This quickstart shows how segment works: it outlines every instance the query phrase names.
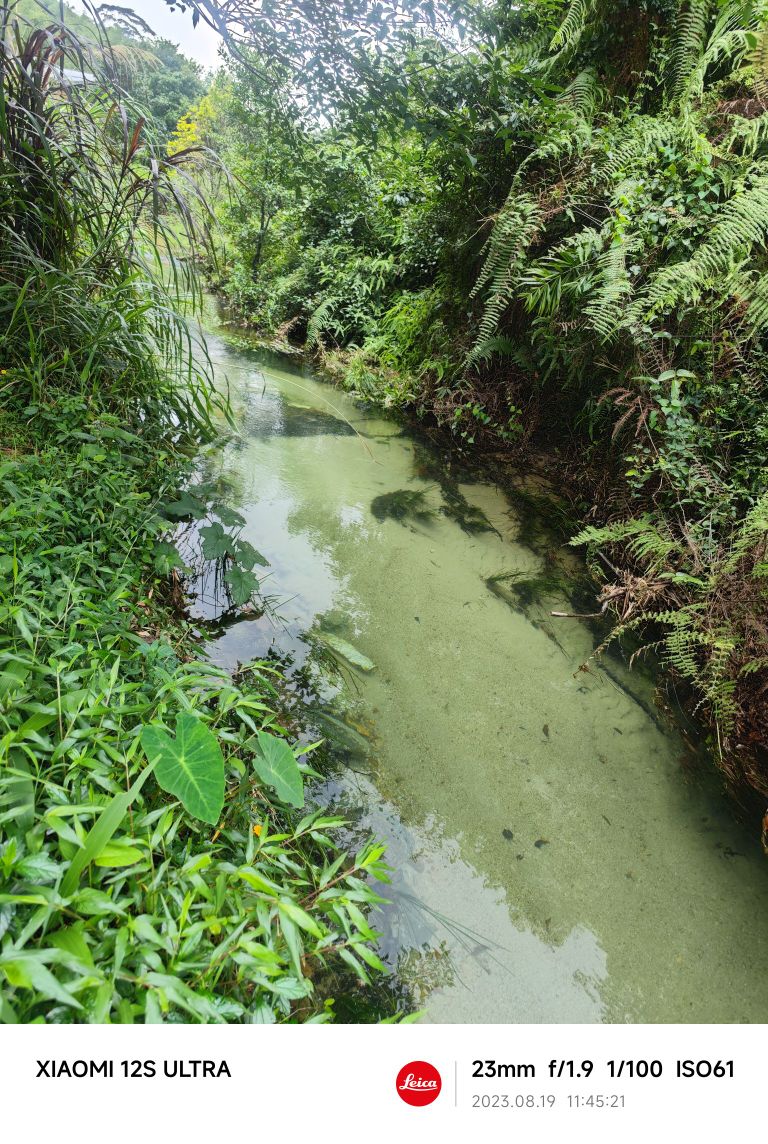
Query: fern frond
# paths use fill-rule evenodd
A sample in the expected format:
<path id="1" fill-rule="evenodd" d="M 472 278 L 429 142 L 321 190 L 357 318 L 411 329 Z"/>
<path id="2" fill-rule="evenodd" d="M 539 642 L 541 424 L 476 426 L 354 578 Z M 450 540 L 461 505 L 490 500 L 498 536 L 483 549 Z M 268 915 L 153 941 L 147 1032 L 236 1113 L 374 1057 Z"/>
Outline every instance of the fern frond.
<path id="1" fill-rule="evenodd" d="M 718 214 L 709 239 L 700 245 L 690 260 L 660 269 L 650 280 L 642 294 L 630 309 L 629 320 L 642 320 L 672 309 L 681 302 L 696 302 L 709 289 L 717 289 L 722 295 L 733 282 L 737 270 L 750 256 L 754 248 L 765 245 L 768 234 L 768 173 L 753 178 L 752 185 L 731 197 Z"/>
<path id="2" fill-rule="evenodd" d="M 754 39 L 755 17 L 749 11 L 750 6 L 736 0 L 731 0 L 724 4 L 719 12 L 705 49 L 699 55 L 692 65 L 679 95 L 687 102 L 703 94 L 706 73 L 711 66 L 725 59 L 732 60 L 735 69 L 747 54 Z"/>
<path id="3" fill-rule="evenodd" d="M 594 15 L 594 11 L 597 6 L 596 0 L 572 0 L 565 17 L 563 21 L 553 36 L 550 46 L 553 51 L 573 48 L 578 42 L 590 17 Z"/>
<path id="4" fill-rule="evenodd" d="M 729 554 L 722 566 L 722 574 L 730 574 L 737 568 L 742 559 L 753 551 L 756 545 L 768 537 L 768 493 L 765 493 L 756 503 L 746 516 L 733 540 Z"/>
<path id="5" fill-rule="evenodd" d="M 761 274 L 744 280 L 749 284 L 744 287 L 743 296 L 748 297 L 748 309 L 742 320 L 742 326 L 750 337 L 754 336 L 768 330 L 768 276 Z"/>
<path id="6" fill-rule="evenodd" d="M 487 288 L 488 293 L 476 344 L 466 360 L 468 365 L 476 364 L 483 355 L 481 346 L 494 336 L 501 315 L 513 296 L 518 274 L 528 248 L 538 232 L 542 222 L 542 213 L 538 202 L 533 196 L 519 193 L 514 187 L 498 216 L 493 230 L 484 248 L 485 260 L 478 278 L 471 293 L 472 298 Z"/>
<path id="7" fill-rule="evenodd" d="M 768 100 L 768 24 L 763 24 L 755 33 L 756 43 L 749 55 L 748 59 L 754 70 L 755 76 L 754 86 L 758 96 L 764 101 Z"/>
<path id="8" fill-rule="evenodd" d="M 519 281 L 520 294 L 527 310 L 541 316 L 550 317 L 560 309 L 563 297 L 576 298 L 589 294 L 595 284 L 599 270 L 598 256 L 603 248 L 603 237 L 596 228 L 587 228 L 569 237 L 541 258 L 531 262 L 521 275 Z"/>
<path id="9" fill-rule="evenodd" d="M 671 41 L 671 59 L 668 77 L 668 89 L 672 100 L 680 100 L 685 94 L 690 76 L 704 52 L 712 5 L 711 0 L 688 0 L 679 11 Z"/>
<path id="10" fill-rule="evenodd" d="M 603 527 L 587 526 L 568 542 L 573 546 L 586 545 L 591 554 L 610 544 L 623 543 L 634 557 L 645 562 L 647 574 L 653 574 L 657 570 L 669 566 L 670 558 L 680 551 L 680 546 L 672 537 L 662 531 L 663 526 L 658 525 L 648 514 L 641 517 L 612 523 Z"/>
<path id="11" fill-rule="evenodd" d="M 306 337 L 306 345 L 309 351 L 321 349 L 323 345 L 323 334 L 331 329 L 333 324 L 331 315 L 336 299 L 327 296 L 315 309 L 308 323 Z"/>
<path id="12" fill-rule="evenodd" d="M 472 362 L 467 364 L 477 364 L 481 362 L 487 363 L 497 354 L 510 359 L 519 367 L 527 371 L 531 369 L 530 355 L 523 345 L 518 344 L 506 337 L 498 336 L 488 338 L 478 343 L 471 353 Z"/>
<path id="13" fill-rule="evenodd" d="M 585 309 L 592 326 L 604 342 L 616 335 L 622 326 L 627 300 L 632 292 L 632 285 L 627 269 L 627 258 L 640 244 L 639 238 L 631 233 L 624 232 L 614 238 L 610 246 L 600 259 L 600 274 L 599 287 L 591 298 Z"/>
<path id="14" fill-rule="evenodd" d="M 597 182 L 602 183 L 614 179 L 620 174 L 629 172 L 639 162 L 673 140 L 677 127 L 672 121 L 659 117 L 637 115 L 624 123 L 620 132 L 613 131 L 605 154 L 594 163 L 593 176 Z"/>
<path id="15" fill-rule="evenodd" d="M 735 118 L 726 137 L 722 141 L 720 147 L 722 152 L 737 153 L 747 158 L 754 157 L 768 142 L 768 113 L 764 113 L 755 119 Z"/>
<path id="16" fill-rule="evenodd" d="M 592 117 L 602 98 L 602 91 L 592 68 L 587 68 L 578 73 L 563 90 L 558 97 L 559 101 L 567 104 L 586 119 Z"/>

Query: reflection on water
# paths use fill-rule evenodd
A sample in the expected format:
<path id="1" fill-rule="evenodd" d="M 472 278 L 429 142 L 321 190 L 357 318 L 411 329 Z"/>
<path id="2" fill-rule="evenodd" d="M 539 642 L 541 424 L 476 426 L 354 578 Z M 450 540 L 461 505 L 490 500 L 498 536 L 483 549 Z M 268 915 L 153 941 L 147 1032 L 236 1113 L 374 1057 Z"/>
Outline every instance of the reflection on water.
<path id="1" fill-rule="evenodd" d="M 553 550 L 551 539 L 531 545 L 531 520 L 514 497 L 452 469 L 393 423 L 363 411 L 349 398 L 269 358 L 229 348 L 214 336 L 209 347 L 219 375 L 229 379 L 241 434 L 207 461 L 213 475 L 224 474 L 235 488 L 234 505 L 247 519 L 243 534 L 271 562 L 263 588 L 279 612 L 229 624 L 210 649 L 229 668 L 275 649 L 294 655 L 296 665 L 336 662 L 341 674 L 324 688 L 323 732 L 336 741 L 349 766 L 320 792 L 360 827 L 388 840 L 394 879 L 378 921 L 384 954 L 432 1021 L 544 1022 L 623 1021 L 768 1021 L 768 880 L 755 838 L 735 824 L 716 782 L 684 775 L 681 742 L 665 728 L 653 707 L 650 684 L 614 658 L 601 669 L 578 672 L 594 641 L 582 622 L 551 619 L 550 610 L 574 610 L 566 583 L 579 573 L 574 558 Z"/>

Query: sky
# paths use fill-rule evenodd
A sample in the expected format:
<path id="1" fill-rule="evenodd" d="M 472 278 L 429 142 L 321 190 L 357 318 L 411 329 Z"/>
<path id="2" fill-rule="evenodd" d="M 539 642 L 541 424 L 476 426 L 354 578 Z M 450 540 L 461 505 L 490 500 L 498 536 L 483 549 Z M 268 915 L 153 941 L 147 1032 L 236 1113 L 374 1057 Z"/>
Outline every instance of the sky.
<path id="1" fill-rule="evenodd" d="M 218 59 L 217 52 L 222 40 L 203 20 L 193 29 L 191 12 L 172 11 L 163 0 L 116 0 L 122 7 L 131 8 L 161 37 L 172 41 L 178 45 L 183 53 L 195 60 L 207 69 L 217 67 Z M 83 5 L 76 0 L 70 0 L 73 7 L 82 11 Z"/>

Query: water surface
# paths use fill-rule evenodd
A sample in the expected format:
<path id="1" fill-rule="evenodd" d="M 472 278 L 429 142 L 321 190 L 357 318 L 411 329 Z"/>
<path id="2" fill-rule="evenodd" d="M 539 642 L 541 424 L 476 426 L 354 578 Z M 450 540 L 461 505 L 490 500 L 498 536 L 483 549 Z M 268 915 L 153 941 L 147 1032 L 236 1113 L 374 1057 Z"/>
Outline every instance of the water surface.
<path id="1" fill-rule="evenodd" d="M 768 1020 L 768 874 L 754 834 L 737 824 L 715 778 L 683 768 L 684 745 L 654 709 L 651 684 L 615 660 L 582 672 L 595 636 L 581 620 L 552 620 L 550 610 L 573 610 L 572 597 L 556 580 L 579 575 L 578 563 L 532 521 L 527 499 L 466 477 L 397 425 L 277 359 L 233 348 L 211 335 L 208 345 L 219 377 L 228 379 L 240 432 L 207 463 L 233 483 L 235 507 L 247 518 L 243 534 L 271 563 L 263 587 L 278 615 L 233 622 L 209 647 L 217 661 L 231 668 L 274 649 L 316 669 L 325 705 L 324 733 L 337 738 L 348 764 L 320 793 L 361 828 L 387 840 L 395 873 L 387 905 L 376 919 L 383 954 L 431 1022 L 763 1022 Z M 322 664 L 336 660 L 343 674 L 324 684 Z M 364 671 L 350 663 L 348 646 L 375 667 Z"/>

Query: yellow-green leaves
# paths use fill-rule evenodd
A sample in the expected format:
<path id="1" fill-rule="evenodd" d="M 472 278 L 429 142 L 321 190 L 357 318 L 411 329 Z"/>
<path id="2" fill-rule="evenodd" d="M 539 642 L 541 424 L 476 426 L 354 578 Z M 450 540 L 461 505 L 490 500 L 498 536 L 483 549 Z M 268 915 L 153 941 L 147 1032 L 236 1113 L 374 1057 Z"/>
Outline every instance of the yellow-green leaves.
<path id="1" fill-rule="evenodd" d="M 10 985 L 18 989 L 33 990 L 46 999 L 78 1010 L 82 1009 L 81 1003 L 63 987 L 45 964 L 46 954 L 40 951 L 3 955 L 0 959 L 0 971 Z"/>
<path id="2" fill-rule="evenodd" d="M 160 786 L 169 793 L 175 795 L 191 815 L 213 825 L 217 823 L 223 806 L 225 773 L 223 754 L 216 738 L 200 719 L 186 711 L 177 716 L 175 739 L 159 726 L 145 726 L 141 733 L 141 743 L 149 761 L 155 765 L 155 775 Z"/>

